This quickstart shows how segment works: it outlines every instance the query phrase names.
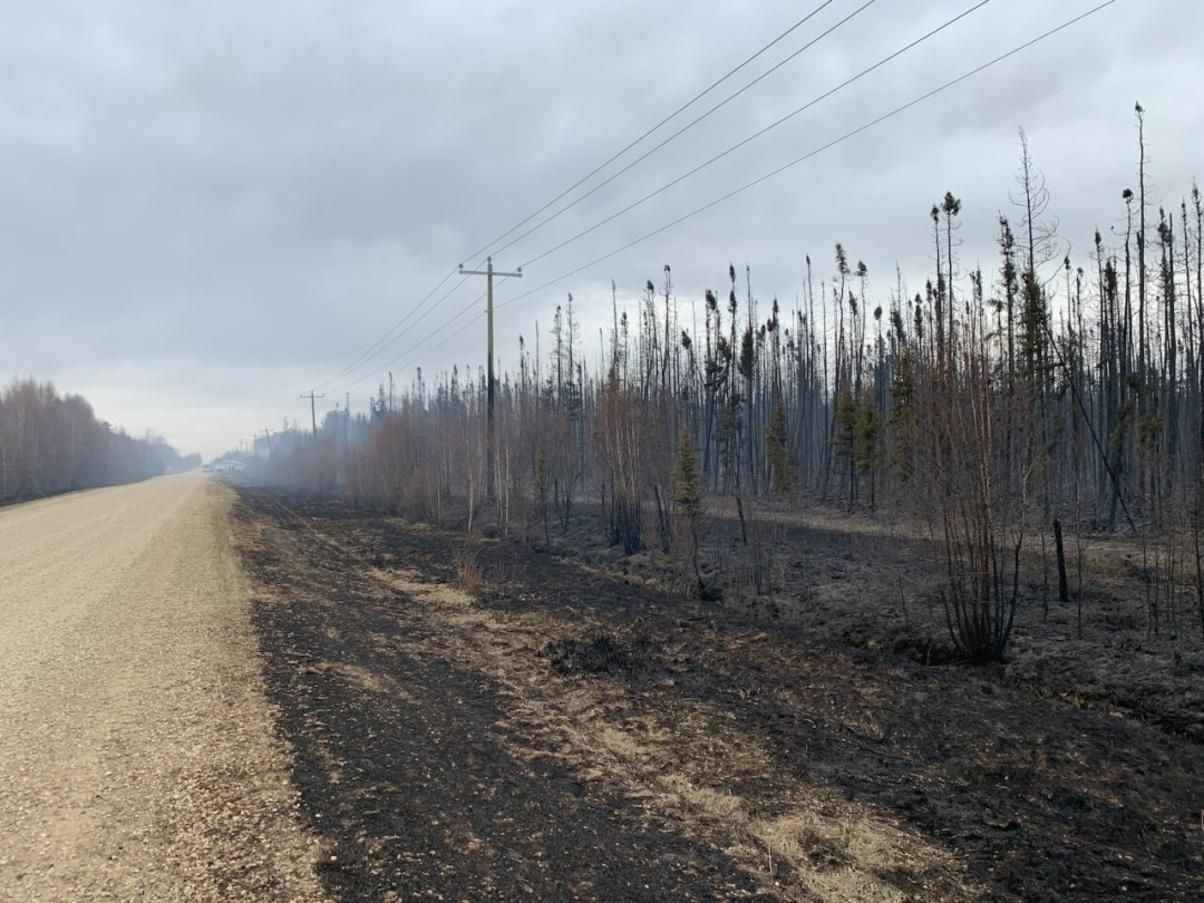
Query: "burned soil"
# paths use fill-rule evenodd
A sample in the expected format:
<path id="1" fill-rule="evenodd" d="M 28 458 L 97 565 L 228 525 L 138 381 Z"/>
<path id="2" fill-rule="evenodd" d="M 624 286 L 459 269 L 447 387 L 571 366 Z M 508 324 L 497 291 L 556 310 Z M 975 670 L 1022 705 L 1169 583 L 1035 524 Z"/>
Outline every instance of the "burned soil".
<path id="1" fill-rule="evenodd" d="M 234 516 L 245 565 L 257 584 L 255 614 L 267 686 L 282 737 L 294 749 L 294 779 L 310 826 L 323 842 L 321 877 L 331 894 L 347 901 L 416 896 L 463 899 L 1098 899 L 1196 899 L 1204 889 L 1204 754 L 1192 739 L 1101 706 L 1076 706 L 999 673 L 950 664 L 926 666 L 875 643 L 853 642 L 774 614 L 682 599 L 600 568 L 499 541 L 478 542 L 324 502 L 244 488 Z"/>

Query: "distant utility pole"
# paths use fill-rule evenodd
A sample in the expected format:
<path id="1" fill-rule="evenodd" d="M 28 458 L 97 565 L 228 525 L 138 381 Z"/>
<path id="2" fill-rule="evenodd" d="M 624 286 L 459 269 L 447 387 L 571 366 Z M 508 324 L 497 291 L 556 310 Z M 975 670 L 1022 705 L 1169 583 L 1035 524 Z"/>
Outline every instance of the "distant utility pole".
<path id="1" fill-rule="evenodd" d="M 264 433 L 266 440 L 268 448 L 268 454 L 270 458 L 272 454 L 271 433 L 270 428 L 265 428 Z"/>
<path id="2" fill-rule="evenodd" d="M 324 398 L 324 394 L 316 395 L 311 391 L 308 395 L 302 394 L 299 396 L 302 400 L 308 398 L 311 402 L 311 415 L 312 433 L 315 440 L 316 440 L 316 414 L 315 399 Z"/>
<path id="3" fill-rule="evenodd" d="M 487 470 L 486 476 L 488 497 L 491 502 L 496 498 L 495 476 L 496 458 L 496 443 L 494 419 L 495 400 L 493 304 L 493 282 L 495 275 L 507 278 L 522 278 L 521 266 L 513 273 L 495 272 L 490 256 L 485 271 L 466 270 L 461 263 L 459 270 L 462 275 L 485 275 L 487 280 Z"/>

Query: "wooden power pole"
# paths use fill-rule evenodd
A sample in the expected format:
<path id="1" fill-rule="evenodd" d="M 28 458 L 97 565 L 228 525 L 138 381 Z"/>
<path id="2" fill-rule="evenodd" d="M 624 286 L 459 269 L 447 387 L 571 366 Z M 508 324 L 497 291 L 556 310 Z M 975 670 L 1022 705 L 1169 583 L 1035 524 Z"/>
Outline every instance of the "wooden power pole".
<path id="1" fill-rule="evenodd" d="M 459 273 L 465 275 L 486 275 L 487 289 L 486 293 L 487 303 L 487 470 L 486 477 L 488 498 L 492 503 L 496 498 L 495 476 L 496 472 L 496 441 L 494 417 L 495 401 L 493 303 L 493 281 L 495 276 L 506 278 L 522 278 L 522 267 L 511 273 L 498 272 L 494 270 L 491 256 L 484 271 L 466 269 L 460 264 Z"/>
<path id="2" fill-rule="evenodd" d="M 324 394 L 316 395 L 311 391 L 308 395 L 302 394 L 299 396 L 302 400 L 308 398 L 311 402 L 311 416 L 312 434 L 315 440 L 316 438 L 316 414 L 315 399 L 320 398 L 324 398 Z"/>

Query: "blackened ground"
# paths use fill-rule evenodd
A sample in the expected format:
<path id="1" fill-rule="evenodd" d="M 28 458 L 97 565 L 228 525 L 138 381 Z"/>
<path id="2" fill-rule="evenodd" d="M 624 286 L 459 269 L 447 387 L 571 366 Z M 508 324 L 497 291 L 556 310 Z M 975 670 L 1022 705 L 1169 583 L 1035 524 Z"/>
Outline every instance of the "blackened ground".
<path id="1" fill-rule="evenodd" d="M 1059 603 L 1052 537 L 1031 536 L 1021 560 L 1019 598 L 1006 666 L 993 674 L 994 680 L 1077 705 L 1150 723 L 1170 734 L 1204 744 L 1204 638 L 1195 587 L 1179 578 L 1173 599 L 1158 591 L 1156 569 L 1145 564 L 1169 553 L 1157 549 L 1163 539 L 1101 534 L 1080 536 L 1069 529 L 1066 550 L 1071 601 Z M 790 506 L 769 502 L 745 503 L 748 528 L 743 530 L 731 498 L 709 498 L 701 527 L 701 570 L 709 588 L 728 608 L 763 621 L 793 623 L 812 633 L 865 649 L 891 651 L 923 664 L 952 664 L 962 658 L 950 640 L 940 595 L 949 575 L 942 548 L 924 524 L 807 501 Z M 647 550 L 630 556 L 607 544 L 601 507 L 583 500 L 574 506 L 572 518 L 551 528 L 549 551 L 648 583 L 691 588 L 692 572 L 681 553 L 675 558 Z M 520 523 L 515 531 L 536 546 L 546 545 L 543 530 Z M 1162 609 L 1160 620 L 1151 619 L 1150 600 Z"/>
<path id="2" fill-rule="evenodd" d="M 663 900 L 708 897 L 755 897 L 756 886 L 719 851 L 692 846 L 651 813 L 581 779 L 552 755 L 519 759 L 497 742 L 506 730 L 497 685 L 486 676 L 458 669 L 440 658 L 414 650 L 441 642 L 421 610 L 380 599 L 359 563 L 286 522 L 302 546 L 276 558 L 270 548 L 251 555 L 252 571 L 283 594 L 287 601 L 260 601 L 255 610 L 269 692 L 280 711 L 280 729 L 296 752 L 295 778 L 311 828 L 327 842 L 320 873 L 329 890 L 343 900 L 381 900 L 389 891 L 402 898 Z M 243 518 L 281 512 L 243 506 Z M 521 747 L 523 738 L 505 737 Z"/>
<path id="3" fill-rule="evenodd" d="M 755 621 L 723 609 L 666 596 L 562 560 L 496 541 L 468 548 L 464 539 L 353 511 L 342 505 L 243 489 L 237 517 L 245 562 L 262 589 L 256 614 L 268 686 L 296 760 L 295 777 L 311 825 L 329 846 L 322 879 L 342 899 L 381 899 L 389 892 L 446 898 L 715 899 L 756 896 L 793 899 L 1197 899 L 1204 890 L 1204 767 L 1199 746 L 1124 718 L 1047 699 L 958 665 L 931 667 L 811 635 L 805 627 Z M 416 588 L 457 582 L 468 563 L 484 577 L 471 603 Z"/>

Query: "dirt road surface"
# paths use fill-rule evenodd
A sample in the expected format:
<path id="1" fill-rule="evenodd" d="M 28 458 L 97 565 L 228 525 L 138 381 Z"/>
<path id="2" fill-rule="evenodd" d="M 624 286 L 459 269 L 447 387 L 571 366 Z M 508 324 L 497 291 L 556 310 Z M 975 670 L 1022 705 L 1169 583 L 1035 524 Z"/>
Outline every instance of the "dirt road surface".
<path id="1" fill-rule="evenodd" d="M 197 476 L 182 475 L 0 509 L 0 901 L 315 899 L 324 896 L 312 877 L 317 848 L 298 823 L 286 752 L 273 735 L 273 714 L 262 688 L 246 585 L 229 548 L 230 489 Z"/>

